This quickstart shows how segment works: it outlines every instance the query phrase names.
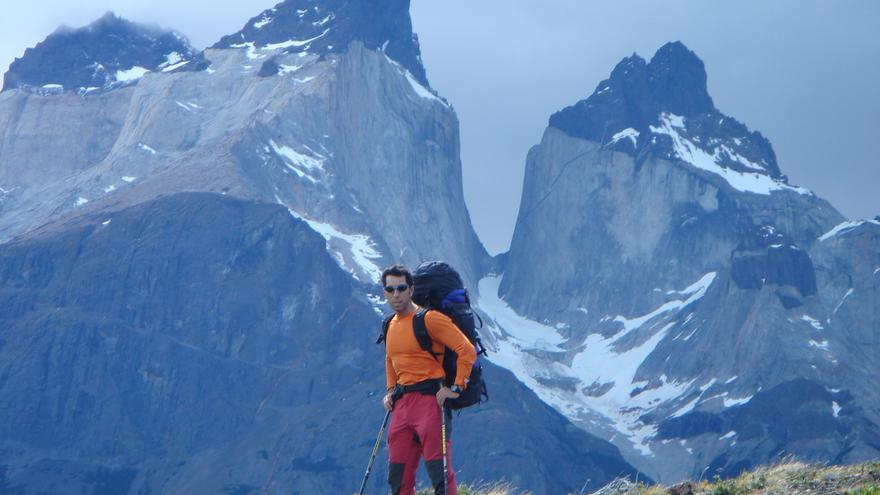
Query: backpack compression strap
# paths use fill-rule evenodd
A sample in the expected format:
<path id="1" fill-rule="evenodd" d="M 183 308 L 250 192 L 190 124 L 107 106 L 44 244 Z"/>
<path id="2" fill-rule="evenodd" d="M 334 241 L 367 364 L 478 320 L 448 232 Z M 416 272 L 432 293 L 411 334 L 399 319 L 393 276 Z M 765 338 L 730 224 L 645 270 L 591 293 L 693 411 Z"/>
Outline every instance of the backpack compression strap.
<path id="1" fill-rule="evenodd" d="M 430 353 L 435 357 L 442 355 L 434 352 L 433 351 L 432 341 L 428 333 L 426 324 L 425 317 L 429 309 L 425 308 L 421 308 L 414 316 L 413 321 L 413 328 L 415 336 L 421 348 Z"/>

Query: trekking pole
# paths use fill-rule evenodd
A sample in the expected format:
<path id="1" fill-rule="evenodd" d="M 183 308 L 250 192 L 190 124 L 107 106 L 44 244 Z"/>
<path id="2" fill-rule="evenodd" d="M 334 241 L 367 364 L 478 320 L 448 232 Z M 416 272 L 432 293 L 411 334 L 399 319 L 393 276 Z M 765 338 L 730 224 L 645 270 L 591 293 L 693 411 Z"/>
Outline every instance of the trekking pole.
<path id="1" fill-rule="evenodd" d="M 443 491 L 444 495 L 448 495 L 448 476 L 447 453 L 447 422 L 445 402 L 441 409 L 441 437 L 442 445 L 443 467 Z"/>
<path id="2" fill-rule="evenodd" d="M 363 481 L 358 492 L 358 495 L 363 495 L 367 480 L 381 443 L 382 436 L 390 415 L 390 411 L 386 411 L 381 427 L 368 464 Z"/>

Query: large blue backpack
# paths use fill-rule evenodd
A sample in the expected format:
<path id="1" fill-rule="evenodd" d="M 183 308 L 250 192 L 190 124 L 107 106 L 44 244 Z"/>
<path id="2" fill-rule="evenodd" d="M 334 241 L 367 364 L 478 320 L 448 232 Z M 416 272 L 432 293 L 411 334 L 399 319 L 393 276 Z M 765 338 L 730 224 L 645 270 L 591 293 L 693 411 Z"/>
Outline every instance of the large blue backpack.
<path id="1" fill-rule="evenodd" d="M 480 356 L 485 356 L 486 352 L 477 332 L 475 317 L 479 318 L 472 310 L 468 293 L 459 274 L 449 264 L 439 261 L 421 263 L 413 273 L 414 285 L 413 301 L 422 308 L 414 315 L 413 326 L 415 336 L 421 348 L 439 360 L 440 356 L 433 352 L 432 342 L 425 323 L 425 314 L 431 310 L 440 311 L 451 319 L 476 349 L 477 359 L 472 368 L 467 387 L 457 399 L 447 401 L 450 409 L 457 410 L 488 400 L 488 393 L 482 374 Z M 442 364 L 445 374 L 445 385 L 452 386 L 455 382 L 457 367 L 457 354 L 448 347 L 444 349 Z M 383 322 L 382 334 L 377 342 L 384 342 L 393 315 L 389 315 Z"/>

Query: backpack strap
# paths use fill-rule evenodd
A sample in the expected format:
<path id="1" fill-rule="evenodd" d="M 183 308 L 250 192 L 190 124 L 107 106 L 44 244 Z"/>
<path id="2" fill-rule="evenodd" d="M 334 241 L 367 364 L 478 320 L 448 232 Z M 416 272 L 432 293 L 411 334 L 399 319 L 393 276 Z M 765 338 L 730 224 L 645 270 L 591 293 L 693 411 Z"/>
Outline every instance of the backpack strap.
<path id="1" fill-rule="evenodd" d="M 378 344 L 385 342 L 387 338 L 387 334 L 389 326 L 391 321 L 395 314 L 392 314 L 385 317 L 383 321 L 382 327 L 382 331 L 375 343 Z"/>
<path id="2" fill-rule="evenodd" d="M 421 308 L 415 313 L 413 320 L 413 328 L 415 336 L 421 348 L 430 353 L 436 358 L 442 354 L 434 353 L 433 348 L 432 341 L 428 333 L 425 318 L 426 315 L 429 310 L 428 308 Z"/>

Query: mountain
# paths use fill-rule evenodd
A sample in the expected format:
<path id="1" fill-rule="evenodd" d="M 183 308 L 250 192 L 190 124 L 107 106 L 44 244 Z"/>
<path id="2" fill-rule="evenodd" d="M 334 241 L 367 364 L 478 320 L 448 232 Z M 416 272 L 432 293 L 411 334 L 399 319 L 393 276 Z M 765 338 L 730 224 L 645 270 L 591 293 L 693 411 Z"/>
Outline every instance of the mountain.
<path id="1" fill-rule="evenodd" d="M 367 290 L 336 265 L 320 234 L 279 205 L 253 202 L 210 193 L 177 193 L 113 212 L 95 212 L 73 220 L 46 225 L 0 247 L 0 317 L 4 330 L 0 344 L 0 421 L 3 441 L 0 450 L 7 487 L 12 493 L 252 493 L 259 492 L 344 493 L 359 485 L 383 412 L 379 403 L 384 384 L 382 348 L 374 344 L 379 321 Z M 574 427 L 507 373 L 489 364 L 488 375 L 497 399 L 454 420 L 455 452 L 462 479 L 506 478 L 541 493 L 560 493 L 581 485 L 589 478 L 606 481 L 622 473 L 635 475 L 613 446 Z M 387 475 L 380 457 L 370 490 L 382 492 Z M 521 432 L 512 439 L 503 433 L 512 428 Z M 545 476 L 560 466 L 558 475 Z"/>
<path id="2" fill-rule="evenodd" d="M 431 91 L 424 79 L 405 3 L 388 3 L 388 26 L 365 24 L 368 3 L 311 2 L 306 24 L 291 21 L 302 5 L 292 1 L 278 4 L 261 28 L 286 26 L 271 38 L 216 45 L 192 57 L 201 61 L 193 70 L 148 70 L 135 82 L 88 92 L 49 92 L 13 87 L 0 93 L 0 405 L 0 489 L 11 492 L 118 493 L 344 493 L 359 484 L 381 419 L 382 349 L 374 344 L 385 307 L 377 283 L 381 267 L 396 260 L 412 265 L 429 258 L 453 262 L 472 288 L 492 263 L 473 230 L 462 194 L 458 120 L 450 105 Z M 507 479 L 535 493 L 565 493 L 637 473 L 611 444 L 574 426 L 501 367 L 485 363 L 493 400 L 455 419 L 454 452 L 461 480 Z M 313 37 L 318 12 L 333 30 L 333 45 L 284 43 Z M 381 453 L 369 489 L 378 493 L 386 486 Z M 240 38 L 267 18 L 265 11 L 236 35 Z M 66 55 L 45 51 L 48 60 Z"/>
<path id="3" fill-rule="evenodd" d="M 504 269 L 480 281 L 480 306 L 488 313 L 496 362 L 510 369 L 542 398 L 586 430 L 615 442 L 630 462 L 663 482 L 699 476 L 707 469 L 729 476 L 787 453 L 816 461 L 847 462 L 877 457 L 880 402 L 872 384 L 878 372 L 877 312 L 880 222 L 847 222 L 832 206 L 808 190 L 788 183 L 766 138 L 716 109 L 707 91 L 704 63 L 680 42 L 662 46 L 649 62 L 635 55 L 622 60 L 589 97 L 552 115 L 541 142 L 528 152 L 521 207 L 510 250 L 501 261 Z"/>
<path id="4" fill-rule="evenodd" d="M 0 167 L 0 240 L 9 239 L 57 217 L 111 204 L 122 207 L 173 191 L 225 192 L 239 197 L 286 204 L 321 231 L 344 267 L 362 280 L 377 280 L 379 267 L 398 259 L 411 265 L 431 257 L 455 263 L 474 282 L 491 260 L 474 232 L 463 200 L 457 116 L 448 104 L 421 84 L 409 70 L 380 49 L 370 49 L 353 34 L 337 34 L 354 40 L 334 53 L 288 52 L 288 48 L 273 46 L 208 49 L 201 55 L 211 67 L 198 71 L 145 73 L 135 84 L 85 96 L 67 93 L 47 97 L 18 89 L 0 92 L 0 154 L 4 159 Z M 278 4 L 279 13 L 296 6 L 295 1 Z M 287 38 L 308 36 L 293 29 Z M 449 242 L 436 243 L 434 233 L 441 235 Z M 278 69 L 265 74 L 265 64 Z M 85 140 L 78 130 L 90 129 Z M 424 231 L 423 225 L 432 225 L 433 233 Z M 340 19 L 334 26 L 350 26 Z"/>
<path id="5" fill-rule="evenodd" d="M 285 53 L 312 53 L 322 55 L 344 52 L 352 41 L 358 41 L 371 50 L 380 51 L 401 65 L 421 86 L 430 87 L 422 64 L 418 39 L 413 31 L 409 14 L 409 0 L 388 0 L 378 3 L 361 0 L 326 0 L 319 2 L 311 0 L 284 1 L 251 19 L 240 31 L 223 37 L 212 48 L 248 47 L 256 49 L 276 48 Z"/>
<path id="6" fill-rule="evenodd" d="M 62 27 L 33 48 L 28 48 L 23 57 L 14 60 L 4 78 L 3 91 L 15 88 L 45 93 L 72 91 L 84 94 L 132 83 L 149 71 L 171 72 L 177 70 L 189 70 L 202 67 L 204 63 L 185 38 L 175 32 L 150 26 L 133 23 L 109 13 L 85 27 L 78 29 Z"/>

